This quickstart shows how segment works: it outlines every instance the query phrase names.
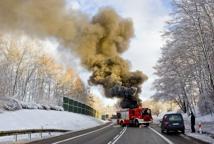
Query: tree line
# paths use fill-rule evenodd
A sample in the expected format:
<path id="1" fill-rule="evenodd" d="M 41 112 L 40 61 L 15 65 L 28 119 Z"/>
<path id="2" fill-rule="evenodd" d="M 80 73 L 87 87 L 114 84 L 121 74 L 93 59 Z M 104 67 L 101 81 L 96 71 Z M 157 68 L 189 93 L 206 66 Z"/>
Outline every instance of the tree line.
<path id="1" fill-rule="evenodd" d="M 173 0 L 172 5 L 173 6 L 172 19 L 168 22 L 166 28 L 168 29 L 164 32 L 163 36 L 166 40 L 166 44 L 162 47 L 161 52 L 161 56 L 158 61 L 155 67 L 155 73 L 158 77 L 154 82 L 153 86 L 156 91 L 153 97 L 157 100 L 161 100 L 172 101 L 176 102 L 177 104 L 183 112 L 188 112 L 195 111 L 199 110 L 201 114 L 206 114 L 214 112 L 214 4 L 213 0 Z"/>
<path id="2" fill-rule="evenodd" d="M 91 96 L 88 95 L 86 87 L 80 78 L 71 67 L 65 67 L 56 62 L 56 60 L 49 54 L 44 52 L 45 44 L 39 40 L 36 40 L 22 36 L 16 36 L 9 34 L 1 34 L 0 37 L 0 97 L 11 97 L 24 102 L 55 105 L 62 105 L 62 97 L 65 96 L 70 97 L 76 100 L 86 103 L 86 104 L 90 102 Z"/>

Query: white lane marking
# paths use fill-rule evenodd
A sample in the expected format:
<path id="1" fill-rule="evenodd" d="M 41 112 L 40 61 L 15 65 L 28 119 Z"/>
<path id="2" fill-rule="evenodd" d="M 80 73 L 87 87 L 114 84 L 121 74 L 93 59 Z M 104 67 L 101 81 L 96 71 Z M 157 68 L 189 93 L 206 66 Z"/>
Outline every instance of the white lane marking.
<path id="1" fill-rule="evenodd" d="M 113 123 L 111 124 L 96 130 L 92 131 L 79 135 L 66 139 L 53 143 L 51 144 L 58 144 L 72 140 L 86 135 L 96 132 L 111 126 L 113 125 Z"/>
<path id="2" fill-rule="evenodd" d="M 118 134 L 113 138 L 113 143 L 112 142 L 112 141 L 108 142 L 108 144 L 113 144 L 114 143 L 114 142 L 124 131 L 125 130 L 127 129 L 123 128 L 120 132 L 119 134 Z"/>
<path id="3" fill-rule="evenodd" d="M 125 132 L 127 129 L 127 127 L 126 127 L 122 130 L 122 134 L 121 132 L 120 135 L 116 138 L 114 138 L 114 141 L 110 144 L 115 144 L 121 137 Z"/>
<path id="4" fill-rule="evenodd" d="M 169 144 L 175 144 L 173 142 L 164 136 L 154 129 L 150 127 L 148 128 L 150 129 L 157 134 L 162 138 Z"/>
<path id="5" fill-rule="evenodd" d="M 113 138 L 114 140 L 118 138 L 119 136 L 120 135 L 115 135 L 117 136 Z"/>

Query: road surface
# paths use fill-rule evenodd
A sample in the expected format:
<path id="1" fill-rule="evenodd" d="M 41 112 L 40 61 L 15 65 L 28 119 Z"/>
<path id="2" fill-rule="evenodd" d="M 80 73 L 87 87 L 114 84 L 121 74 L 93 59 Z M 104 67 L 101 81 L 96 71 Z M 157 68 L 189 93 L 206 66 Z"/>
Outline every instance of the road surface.
<path id="1" fill-rule="evenodd" d="M 63 135 L 38 141 L 32 142 L 29 144 L 206 144 L 204 143 L 199 141 L 191 138 L 182 134 L 168 134 L 170 135 L 160 133 L 160 128 L 156 125 L 152 125 L 149 127 L 136 128 L 132 127 L 121 127 L 117 125 L 111 124 L 106 124 L 106 125 L 81 131 L 69 133 L 67 133 Z"/>

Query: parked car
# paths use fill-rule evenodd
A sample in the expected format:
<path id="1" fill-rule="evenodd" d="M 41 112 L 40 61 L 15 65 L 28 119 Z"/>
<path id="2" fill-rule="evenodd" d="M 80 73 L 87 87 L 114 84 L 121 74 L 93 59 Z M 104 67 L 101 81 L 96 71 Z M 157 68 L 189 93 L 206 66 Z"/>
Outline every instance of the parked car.
<path id="1" fill-rule="evenodd" d="M 173 113 L 169 114 L 165 114 L 162 119 L 161 124 L 161 132 L 163 133 L 165 130 L 167 134 L 168 133 L 172 131 L 179 132 L 180 132 L 184 134 L 185 133 L 185 129 L 184 122 L 182 115 L 179 113 Z"/>

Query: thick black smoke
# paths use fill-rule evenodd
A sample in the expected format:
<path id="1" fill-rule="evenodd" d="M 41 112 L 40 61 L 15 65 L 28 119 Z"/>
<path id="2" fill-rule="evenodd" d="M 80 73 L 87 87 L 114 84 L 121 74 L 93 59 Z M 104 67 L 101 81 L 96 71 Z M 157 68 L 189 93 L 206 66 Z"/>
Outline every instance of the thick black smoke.
<path id="1" fill-rule="evenodd" d="M 113 97 L 117 97 L 121 98 L 121 100 L 120 104 L 122 108 L 133 108 L 138 106 L 140 102 L 140 101 L 137 95 L 137 88 L 135 87 L 126 87 L 118 85 L 114 86 L 111 90 L 111 94 Z"/>

